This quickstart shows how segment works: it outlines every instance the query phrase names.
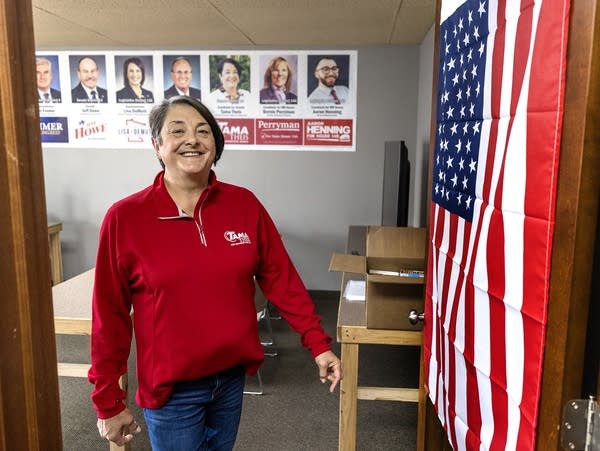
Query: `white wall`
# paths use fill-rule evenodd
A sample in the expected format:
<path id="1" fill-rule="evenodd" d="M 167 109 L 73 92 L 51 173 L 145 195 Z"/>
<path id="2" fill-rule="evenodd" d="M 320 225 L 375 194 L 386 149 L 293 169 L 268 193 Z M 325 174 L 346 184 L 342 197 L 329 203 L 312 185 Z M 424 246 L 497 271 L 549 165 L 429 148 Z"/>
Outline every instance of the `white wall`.
<path id="1" fill-rule="evenodd" d="M 409 149 L 419 149 L 414 131 L 418 130 L 419 54 L 424 52 L 417 46 L 378 46 L 358 48 L 358 84 L 357 151 L 350 153 L 314 152 L 240 151 L 225 150 L 216 170 L 218 177 L 222 180 L 248 187 L 261 199 L 279 227 L 291 256 L 308 288 L 319 290 L 339 290 L 340 274 L 327 272 L 332 251 L 344 251 L 348 224 L 380 224 L 381 217 L 384 141 L 405 140 Z M 123 196 L 149 185 L 160 168 L 151 150 L 84 150 L 44 149 L 44 158 L 48 219 L 63 222 L 62 244 L 65 278 L 71 277 L 94 266 L 100 221 L 109 205 Z"/>
<path id="2" fill-rule="evenodd" d="M 427 226 L 426 220 L 427 210 L 426 202 L 428 193 L 429 151 L 433 79 L 435 26 L 432 26 L 419 47 L 418 107 L 417 112 L 417 129 L 415 154 L 412 160 L 414 170 L 410 173 L 415 175 L 413 180 L 411 176 L 411 206 L 412 222 L 409 214 L 409 223 L 416 227 L 422 227 Z"/>

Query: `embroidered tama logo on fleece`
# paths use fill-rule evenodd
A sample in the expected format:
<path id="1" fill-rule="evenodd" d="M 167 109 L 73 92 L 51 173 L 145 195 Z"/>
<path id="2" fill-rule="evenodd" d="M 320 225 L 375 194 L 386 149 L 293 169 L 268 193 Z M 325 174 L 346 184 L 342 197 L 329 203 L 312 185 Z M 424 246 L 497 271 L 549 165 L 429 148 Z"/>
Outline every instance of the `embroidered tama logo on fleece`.
<path id="1" fill-rule="evenodd" d="M 251 241 L 247 233 L 243 232 L 237 233 L 233 231 L 226 231 L 224 234 L 224 238 L 234 246 L 244 244 L 251 244 Z"/>

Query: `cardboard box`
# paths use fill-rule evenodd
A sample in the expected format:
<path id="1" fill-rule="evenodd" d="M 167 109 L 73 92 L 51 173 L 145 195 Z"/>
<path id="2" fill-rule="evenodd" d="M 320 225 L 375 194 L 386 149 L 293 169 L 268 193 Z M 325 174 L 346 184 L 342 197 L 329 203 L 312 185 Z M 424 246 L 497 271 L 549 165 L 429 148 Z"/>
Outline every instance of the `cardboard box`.
<path id="1" fill-rule="evenodd" d="M 409 310 L 415 309 L 419 313 L 423 312 L 424 285 L 425 279 L 424 274 L 426 262 L 426 241 L 427 237 L 425 228 L 408 228 L 369 226 L 366 231 L 366 256 L 333 253 L 329 269 L 333 271 L 363 274 L 366 281 L 366 324 L 368 328 L 403 330 L 422 330 L 422 323 L 412 325 L 408 319 Z"/>

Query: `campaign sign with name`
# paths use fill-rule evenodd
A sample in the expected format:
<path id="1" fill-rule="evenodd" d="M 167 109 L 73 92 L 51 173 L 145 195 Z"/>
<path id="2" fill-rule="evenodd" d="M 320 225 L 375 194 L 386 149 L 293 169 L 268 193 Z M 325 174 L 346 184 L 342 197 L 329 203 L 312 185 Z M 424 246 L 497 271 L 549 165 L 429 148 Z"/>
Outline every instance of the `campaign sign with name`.
<path id="1" fill-rule="evenodd" d="M 224 136 L 225 142 L 227 144 L 254 144 L 254 119 L 221 118 L 218 118 L 217 120 Z"/>
<path id="2" fill-rule="evenodd" d="M 40 117 L 40 125 L 41 141 L 44 143 L 65 143 L 69 142 L 68 135 L 68 124 L 67 117 L 47 117 Z"/>
<path id="3" fill-rule="evenodd" d="M 73 132 L 74 138 L 77 142 L 83 142 L 106 141 L 108 133 L 108 123 L 101 119 L 95 120 L 96 119 L 89 120 L 81 118 Z"/>
<path id="4" fill-rule="evenodd" d="M 305 120 L 305 137 L 304 144 L 310 146 L 310 145 L 331 146 L 338 146 L 342 144 L 347 146 L 351 146 L 353 141 L 353 123 L 352 119 L 321 119 L 317 120 Z"/>
<path id="5" fill-rule="evenodd" d="M 116 131 L 120 141 L 124 145 L 129 145 L 133 143 L 138 144 L 147 148 L 152 147 L 151 138 L 151 133 L 148 122 L 145 118 L 131 117 L 124 117 L 120 122 Z"/>
<path id="6" fill-rule="evenodd" d="M 270 144 L 293 145 L 302 145 L 302 131 L 303 123 L 302 119 L 256 119 L 256 144 Z"/>

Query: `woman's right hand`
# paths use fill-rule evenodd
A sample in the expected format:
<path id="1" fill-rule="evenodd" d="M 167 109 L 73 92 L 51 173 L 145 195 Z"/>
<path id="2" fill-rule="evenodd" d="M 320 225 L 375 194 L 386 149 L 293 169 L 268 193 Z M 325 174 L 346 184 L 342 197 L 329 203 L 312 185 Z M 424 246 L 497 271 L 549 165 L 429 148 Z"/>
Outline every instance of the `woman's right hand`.
<path id="1" fill-rule="evenodd" d="M 127 408 L 126 408 L 115 416 L 107 419 L 98 419 L 97 425 L 100 435 L 104 438 L 115 443 L 120 447 L 134 439 L 133 436 L 141 432 L 141 428 Z"/>

